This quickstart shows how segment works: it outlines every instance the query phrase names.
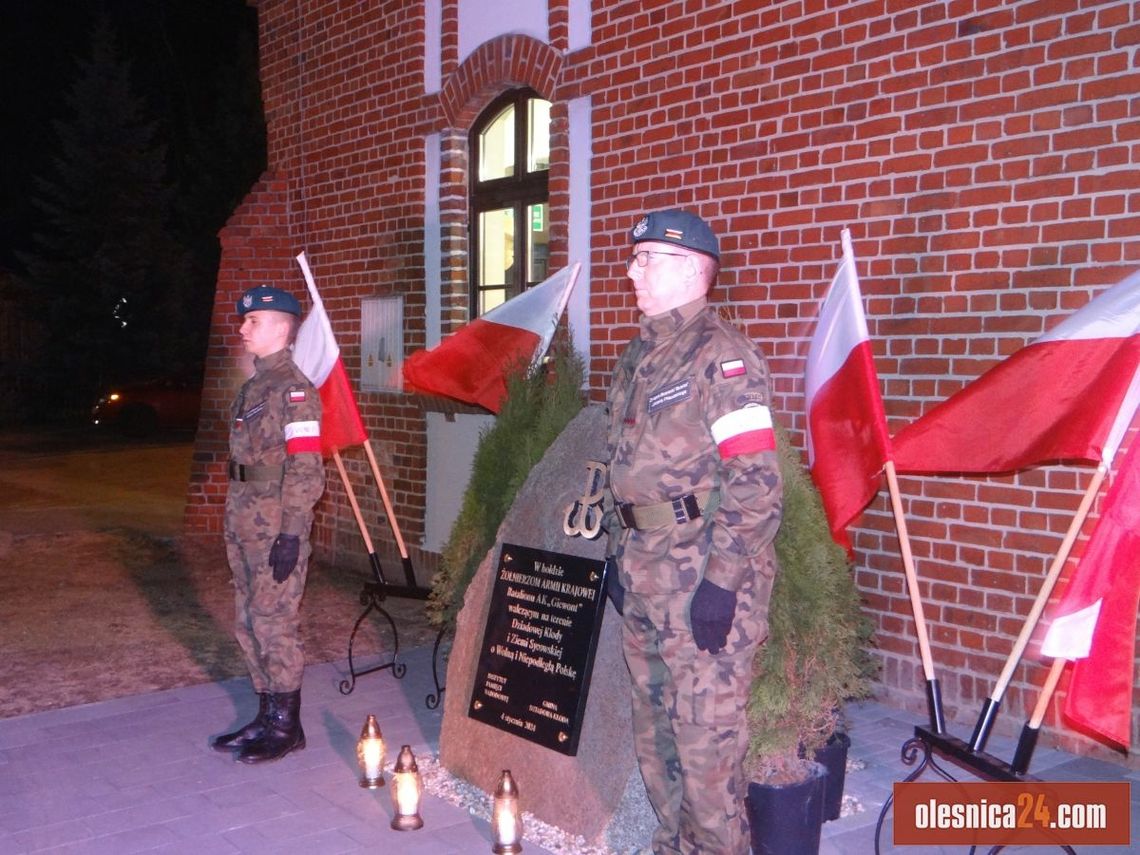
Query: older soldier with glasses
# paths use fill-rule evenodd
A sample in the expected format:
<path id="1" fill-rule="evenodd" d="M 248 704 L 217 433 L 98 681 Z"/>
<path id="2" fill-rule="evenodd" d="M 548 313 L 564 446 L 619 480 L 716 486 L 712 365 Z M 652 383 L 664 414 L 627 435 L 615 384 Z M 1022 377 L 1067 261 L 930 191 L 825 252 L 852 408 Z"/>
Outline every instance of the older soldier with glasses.
<path id="1" fill-rule="evenodd" d="M 745 710 L 754 653 L 767 636 L 767 608 L 776 567 L 773 542 L 781 517 L 781 485 L 772 424 L 768 369 L 757 346 L 708 306 L 706 297 L 719 269 L 719 242 L 707 223 L 689 211 L 671 210 L 648 214 L 633 227 L 627 271 L 641 313 L 640 332 L 621 355 L 608 393 L 610 476 L 617 520 L 608 527 L 619 573 L 610 576 L 609 595 L 623 618 L 623 647 L 631 675 L 634 738 L 640 769 L 659 823 L 652 840 L 654 854 L 747 855 L 749 846 L 743 799 L 747 788 L 741 766 L 747 743 Z"/>

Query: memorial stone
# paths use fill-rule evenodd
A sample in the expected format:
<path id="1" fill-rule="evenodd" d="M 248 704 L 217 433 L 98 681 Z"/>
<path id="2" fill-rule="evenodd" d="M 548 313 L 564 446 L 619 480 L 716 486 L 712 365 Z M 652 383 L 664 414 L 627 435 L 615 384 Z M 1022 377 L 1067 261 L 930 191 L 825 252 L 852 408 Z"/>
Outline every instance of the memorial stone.
<path id="1" fill-rule="evenodd" d="M 544 821 L 598 844 L 631 837 L 648 841 L 656 824 L 646 799 L 632 745 L 629 674 L 621 651 L 620 618 L 609 603 L 604 604 L 585 709 L 575 753 L 571 756 L 477 720 L 469 715 L 503 543 L 604 562 L 605 534 L 593 540 L 566 534 L 566 511 L 583 495 L 589 475 L 588 462 L 605 460 L 606 417 L 600 405 L 585 407 L 553 443 L 520 490 L 497 535 L 495 547 L 486 555 L 468 588 L 457 621 L 454 641 L 448 664 L 441 741 L 441 762 L 449 771 L 491 792 L 503 768 L 510 768 L 523 794 L 522 808 Z"/>

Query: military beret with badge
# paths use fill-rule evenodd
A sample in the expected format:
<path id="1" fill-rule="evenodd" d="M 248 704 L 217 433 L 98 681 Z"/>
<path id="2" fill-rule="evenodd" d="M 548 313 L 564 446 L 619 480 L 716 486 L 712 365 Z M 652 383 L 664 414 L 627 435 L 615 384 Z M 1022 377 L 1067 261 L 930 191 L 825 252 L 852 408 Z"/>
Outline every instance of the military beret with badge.
<path id="1" fill-rule="evenodd" d="M 301 317 L 301 308 L 298 300 L 286 291 L 267 285 L 261 285 L 248 289 L 237 302 L 237 311 L 239 315 L 244 317 L 247 313 L 267 310 L 283 312 Z"/>
<path id="2" fill-rule="evenodd" d="M 635 244 L 647 241 L 675 244 L 707 255 L 719 261 L 719 245 L 717 237 L 708 224 L 697 215 L 685 210 L 673 209 L 649 213 L 643 216 L 631 231 L 631 242 Z"/>

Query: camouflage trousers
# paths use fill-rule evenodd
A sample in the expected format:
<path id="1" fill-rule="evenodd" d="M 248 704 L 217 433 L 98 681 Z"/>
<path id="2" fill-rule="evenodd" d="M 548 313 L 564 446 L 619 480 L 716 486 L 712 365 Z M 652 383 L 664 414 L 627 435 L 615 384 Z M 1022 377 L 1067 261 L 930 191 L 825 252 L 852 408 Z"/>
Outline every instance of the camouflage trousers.
<path id="1" fill-rule="evenodd" d="M 755 650 L 767 635 L 767 606 L 772 582 L 760 575 L 755 583 L 739 593 L 734 625 L 725 648 L 715 655 L 697 649 L 688 620 L 690 595 L 638 594 L 627 590 L 624 603 L 623 647 L 632 682 L 632 714 L 635 748 L 646 791 L 659 823 L 651 842 L 654 855 L 747 855 L 749 849 L 748 827 L 743 802 L 748 788 L 741 766 L 747 746 L 746 707 Z"/>
<path id="2" fill-rule="evenodd" d="M 300 689 L 304 665 L 303 643 L 300 634 L 300 607 L 304 591 L 311 548 L 307 537 L 301 537 L 301 548 L 297 566 L 286 580 L 280 584 L 274 581 L 268 562 L 269 552 L 279 531 L 279 510 L 277 524 L 266 524 L 272 517 L 272 510 L 253 507 L 234 513 L 227 512 L 225 538 L 228 562 L 232 573 L 235 592 L 235 637 L 242 650 L 256 692 L 287 693 Z"/>

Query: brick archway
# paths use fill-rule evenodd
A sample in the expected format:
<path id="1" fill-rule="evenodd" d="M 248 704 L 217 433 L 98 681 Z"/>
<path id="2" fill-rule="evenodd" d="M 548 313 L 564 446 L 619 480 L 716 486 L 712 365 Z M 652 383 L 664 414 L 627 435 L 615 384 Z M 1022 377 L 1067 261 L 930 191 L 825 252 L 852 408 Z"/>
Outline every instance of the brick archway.
<path id="1" fill-rule="evenodd" d="M 563 56 L 547 44 L 525 35 L 509 34 L 484 42 L 448 77 L 439 94 L 447 126 L 458 129 L 468 129 L 488 101 L 499 93 L 513 87 L 528 86 L 548 100 L 554 100 L 554 93 L 563 67 Z"/>

